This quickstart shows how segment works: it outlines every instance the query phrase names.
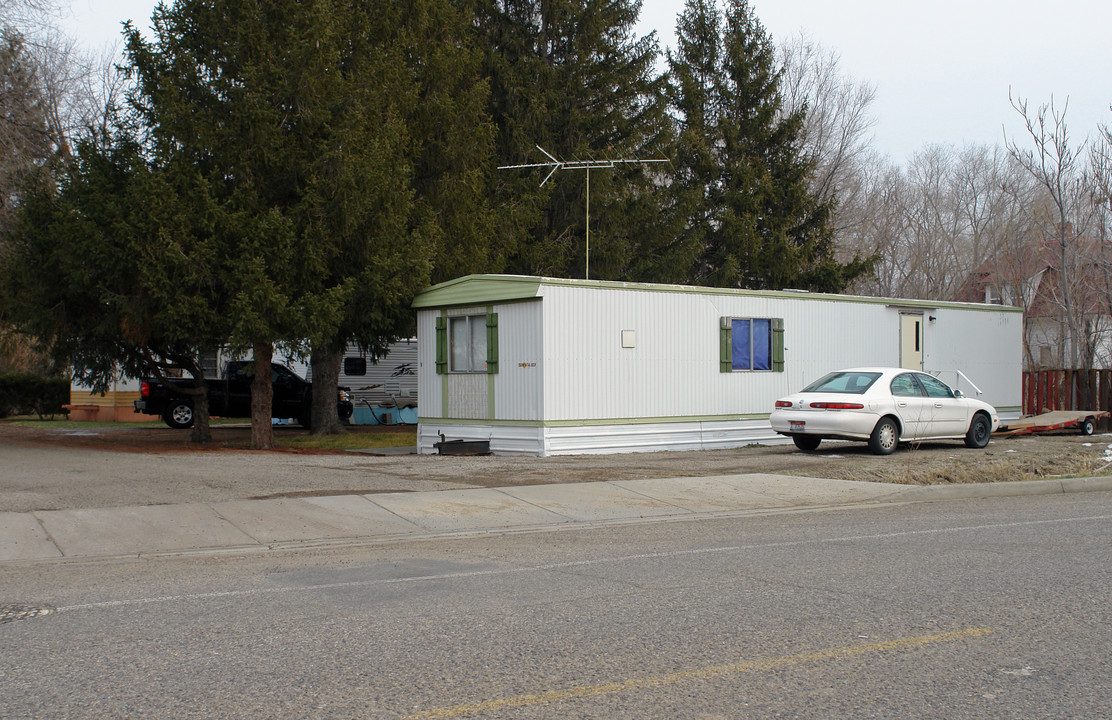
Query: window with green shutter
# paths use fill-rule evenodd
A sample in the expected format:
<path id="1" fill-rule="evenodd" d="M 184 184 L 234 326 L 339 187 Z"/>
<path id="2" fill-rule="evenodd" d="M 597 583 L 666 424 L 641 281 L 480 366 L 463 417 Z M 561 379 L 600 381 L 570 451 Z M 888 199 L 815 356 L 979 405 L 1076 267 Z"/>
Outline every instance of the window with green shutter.
<path id="1" fill-rule="evenodd" d="M 447 372 L 448 357 L 447 354 L 447 317 L 441 316 L 436 318 L 436 370 L 437 374 L 443 374 Z"/>
<path id="2" fill-rule="evenodd" d="M 761 371 L 784 372 L 784 330 L 782 318 L 748 318 L 722 317 L 720 321 L 720 372 L 749 371 Z"/>
<path id="3" fill-rule="evenodd" d="M 448 373 L 498 373 L 498 315 L 492 311 L 482 315 L 469 315 L 453 316 L 438 319 L 438 334 L 440 330 L 439 319 L 446 322 L 445 362 Z M 438 335 L 438 372 L 445 372 L 440 369 L 440 348 Z"/>
<path id="4" fill-rule="evenodd" d="M 487 331 L 486 344 L 486 372 L 492 374 L 498 373 L 498 314 L 490 310 L 486 316 L 486 327 Z"/>

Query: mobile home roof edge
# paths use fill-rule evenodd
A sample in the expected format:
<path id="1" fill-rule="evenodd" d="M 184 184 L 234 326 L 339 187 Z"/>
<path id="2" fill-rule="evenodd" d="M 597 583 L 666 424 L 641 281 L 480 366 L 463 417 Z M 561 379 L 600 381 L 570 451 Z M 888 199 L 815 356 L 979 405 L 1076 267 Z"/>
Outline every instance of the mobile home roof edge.
<path id="1" fill-rule="evenodd" d="M 412 307 L 419 309 L 484 304 L 541 298 L 541 289 L 546 286 L 559 286 L 598 289 L 699 295 L 807 299 L 834 302 L 845 302 L 887 305 L 900 308 L 917 309 L 945 308 L 986 310 L 1005 312 L 1022 312 L 1021 308 L 993 304 L 847 295 L 790 290 L 758 290 L 612 281 L 540 277 L 515 275 L 477 274 L 466 276 L 432 286 L 416 294 Z"/>

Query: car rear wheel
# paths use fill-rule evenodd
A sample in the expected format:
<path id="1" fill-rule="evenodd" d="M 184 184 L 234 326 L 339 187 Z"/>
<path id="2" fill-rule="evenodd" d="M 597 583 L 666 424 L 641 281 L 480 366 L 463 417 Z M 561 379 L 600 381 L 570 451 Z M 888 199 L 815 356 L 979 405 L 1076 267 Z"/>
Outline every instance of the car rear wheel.
<path id="1" fill-rule="evenodd" d="M 991 424 L 989 418 L 982 413 L 978 413 L 974 417 L 966 434 L 965 439 L 965 445 L 970 448 L 985 448 L 989 443 L 991 432 Z"/>
<path id="2" fill-rule="evenodd" d="M 805 435 L 794 435 L 792 439 L 797 447 L 801 450 L 809 452 L 816 450 L 819 446 L 821 441 L 820 437 Z"/>
<path id="3" fill-rule="evenodd" d="M 192 404 L 189 401 L 179 400 L 173 402 L 167 406 L 163 414 L 163 419 L 169 427 L 176 429 L 183 429 L 191 427 L 194 422 L 194 413 Z"/>
<path id="4" fill-rule="evenodd" d="M 874 454 L 885 455 L 891 454 L 897 448 L 899 441 L 899 430 L 895 421 L 889 417 L 885 417 L 878 422 L 871 434 L 869 441 L 869 448 Z"/>

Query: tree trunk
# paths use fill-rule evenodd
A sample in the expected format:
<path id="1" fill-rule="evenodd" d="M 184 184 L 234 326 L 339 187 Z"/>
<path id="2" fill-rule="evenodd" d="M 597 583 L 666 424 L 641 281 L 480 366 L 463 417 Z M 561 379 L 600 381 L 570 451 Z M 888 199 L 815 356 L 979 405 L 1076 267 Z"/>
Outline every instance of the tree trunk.
<path id="1" fill-rule="evenodd" d="M 316 435 L 342 434 L 346 431 L 338 416 L 337 406 L 339 374 L 345 347 L 344 345 L 326 344 L 320 347 L 314 347 L 311 357 L 312 381 L 311 434 Z"/>
<path id="2" fill-rule="evenodd" d="M 211 442 L 212 438 L 210 418 L 209 398 L 207 384 L 203 377 L 198 377 L 198 387 L 201 392 L 193 397 L 193 415 L 194 422 L 191 434 L 191 443 L 206 443 Z"/>
<path id="3" fill-rule="evenodd" d="M 251 448 L 255 450 L 267 450 L 274 448 L 272 417 L 272 404 L 273 396 L 271 363 L 273 354 L 273 346 L 268 343 L 255 343 L 253 347 L 255 369 L 251 387 Z"/>
<path id="4" fill-rule="evenodd" d="M 194 443 L 209 443 L 212 439 L 210 417 L 209 396 L 208 387 L 203 368 L 193 359 L 188 359 L 181 362 L 195 381 L 195 387 L 189 392 L 193 406 L 193 423 L 190 440 Z"/>

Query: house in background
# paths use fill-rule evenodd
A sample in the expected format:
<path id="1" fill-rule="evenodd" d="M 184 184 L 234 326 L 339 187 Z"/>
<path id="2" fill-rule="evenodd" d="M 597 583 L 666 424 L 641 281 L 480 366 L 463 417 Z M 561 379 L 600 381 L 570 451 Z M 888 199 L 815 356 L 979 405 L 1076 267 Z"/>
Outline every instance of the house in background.
<path id="1" fill-rule="evenodd" d="M 122 376 L 116 379 L 109 390 L 104 393 L 95 392 L 90 388 L 76 381 L 71 381 L 69 404 L 64 406 L 67 410 L 69 419 L 75 421 L 113 422 L 157 421 L 158 418 L 134 412 L 134 401 L 139 399 L 140 389 L 138 380 Z"/>
<path id="2" fill-rule="evenodd" d="M 1090 359 L 1088 364 L 1083 359 L 1079 364 L 1094 369 L 1112 369 L 1112 256 L 1099 240 L 1077 240 L 1067 250 L 1065 271 L 1061 249 L 1056 241 L 1026 244 L 983 264 L 971 274 L 960 295 L 960 300 L 1016 306 L 1024 310 L 1024 370 L 1075 369 L 1074 342 L 1081 357 Z M 1078 338 L 1071 338 L 1069 314 L 1080 332 Z M 1073 311 L 1067 314 L 1067 301 Z"/>
<path id="3" fill-rule="evenodd" d="M 784 440 L 773 432 L 767 419 L 776 399 L 797 390 L 833 370 L 857 366 L 900 366 L 933 372 L 956 389 L 996 405 L 1003 419 L 1019 417 L 1022 397 L 1022 312 L 1002 305 L 873 298 L 785 291 L 776 292 L 498 275 L 472 275 L 429 288 L 416 295 L 420 397 L 418 452 L 431 453 L 440 439 L 487 440 L 495 453 L 540 455 L 724 448 Z"/>

